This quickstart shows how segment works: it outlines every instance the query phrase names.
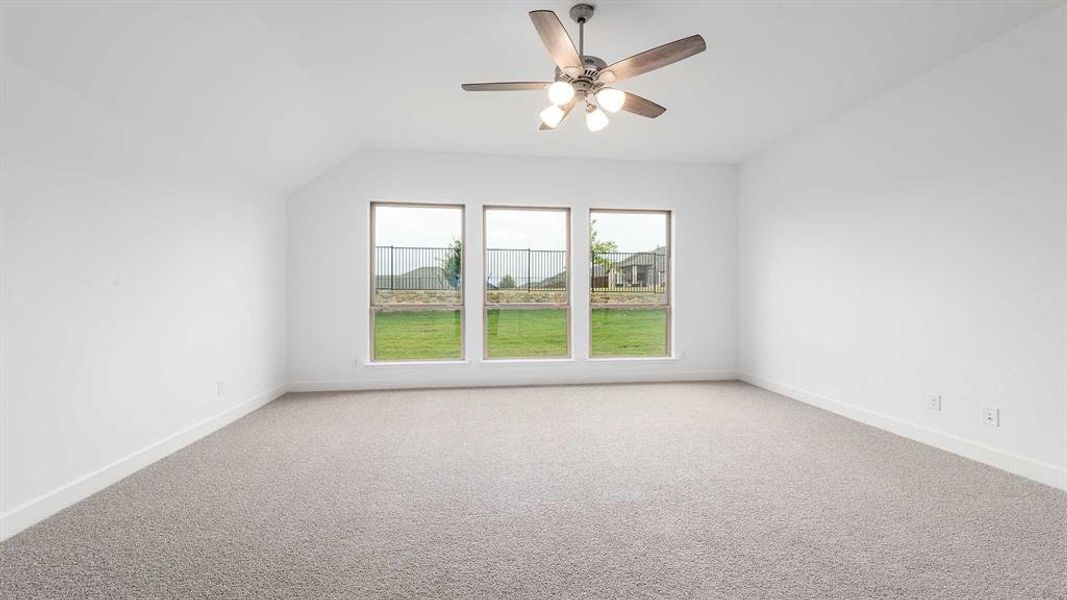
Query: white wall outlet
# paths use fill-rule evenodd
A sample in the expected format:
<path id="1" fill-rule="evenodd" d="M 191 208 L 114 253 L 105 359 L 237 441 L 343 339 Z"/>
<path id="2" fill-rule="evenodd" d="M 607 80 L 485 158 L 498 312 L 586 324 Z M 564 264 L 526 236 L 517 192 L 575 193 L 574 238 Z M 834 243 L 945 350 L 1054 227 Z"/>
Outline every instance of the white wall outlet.
<path id="1" fill-rule="evenodd" d="M 941 396 L 938 394 L 929 394 L 927 398 L 927 406 L 929 410 L 934 411 L 942 411 Z"/>
<path id="2" fill-rule="evenodd" d="M 225 381 L 221 380 L 217 380 L 217 396 L 224 396 L 226 392 L 226 386 Z"/>
<path id="3" fill-rule="evenodd" d="M 999 408 L 993 407 L 983 407 L 982 418 L 984 424 L 990 425 L 995 427 L 999 427 Z"/>

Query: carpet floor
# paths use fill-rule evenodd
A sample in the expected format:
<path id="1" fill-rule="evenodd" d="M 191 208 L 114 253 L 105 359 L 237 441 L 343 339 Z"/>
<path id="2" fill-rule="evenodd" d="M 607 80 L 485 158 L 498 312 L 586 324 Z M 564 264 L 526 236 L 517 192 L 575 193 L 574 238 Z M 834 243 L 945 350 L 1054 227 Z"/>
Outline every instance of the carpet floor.
<path id="1" fill-rule="evenodd" d="M 522 598 L 1067 598 L 1067 493 L 862 425 L 744 383 L 698 383 L 300 394 L 286 396 L 4 542 L 0 549 L 0 598 L 362 598 L 367 597 Z"/>

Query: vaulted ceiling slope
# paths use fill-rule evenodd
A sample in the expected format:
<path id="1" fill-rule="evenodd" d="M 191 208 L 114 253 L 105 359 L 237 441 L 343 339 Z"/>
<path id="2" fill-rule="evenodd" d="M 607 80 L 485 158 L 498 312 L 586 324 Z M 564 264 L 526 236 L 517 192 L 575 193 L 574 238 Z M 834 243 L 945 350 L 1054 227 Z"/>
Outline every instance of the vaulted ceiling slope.
<path id="1" fill-rule="evenodd" d="M 472 94 L 461 91 L 460 82 L 549 78 L 553 68 L 526 14 L 531 9 L 553 9 L 567 22 L 568 2 L 270 2 L 205 3 L 7 3 L 3 5 L 3 59 L 61 85 L 141 127 L 176 139 L 213 161 L 245 171 L 282 190 L 295 189 L 361 147 L 636 160 L 733 163 L 920 74 L 1053 8 L 1058 1 L 908 2 L 598 2 L 596 16 L 587 28 L 586 51 L 610 62 L 696 32 L 707 38 L 707 53 L 630 81 L 628 89 L 670 108 L 654 122 L 624 113 L 606 130 L 591 135 L 577 119 L 552 132 L 538 132 L 537 112 L 547 104 L 543 93 Z"/>

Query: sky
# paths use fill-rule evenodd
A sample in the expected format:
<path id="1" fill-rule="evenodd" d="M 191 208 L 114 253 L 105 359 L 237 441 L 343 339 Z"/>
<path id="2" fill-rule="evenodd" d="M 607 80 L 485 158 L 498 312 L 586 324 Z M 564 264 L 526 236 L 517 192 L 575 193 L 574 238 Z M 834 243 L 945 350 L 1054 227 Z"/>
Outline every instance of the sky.
<path id="1" fill-rule="evenodd" d="M 533 249 L 541 250 L 567 250 L 567 211 L 490 209 L 486 211 L 485 230 L 487 248 Z"/>
<path id="2" fill-rule="evenodd" d="M 598 238 L 602 241 L 616 241 L 619 252 L 628 252 L 649 251 L 666 244 L 666 230 L 667 222 L 665 213 L 628 213 L 594 212 L 591 216 L 592 226 L 598 233 Z"/>
<path id="3" fill-rule="evenodd" d="M 382 246 L 445 247 L 462 237 L 462 211 L 458 208 L 376 206 L 375 211 L 375 245 Z M 566 213 L 562 211 L 533 210 L 491 209 L 486 212 L 485 228 L 487 247 L 545 250 L 566 250 Z M 591 215 L 601 240 L 617 242 L 620 252 L 648 251 L 666 243 L 666 216 L 658 213 L 601 213 Z"/>
<path id="4" fill-rule="evenodd" d="M 455 240 L 462 239 L 462 210 L 457 208 L 375 206 L 375 246 L 447 247 Z"/>

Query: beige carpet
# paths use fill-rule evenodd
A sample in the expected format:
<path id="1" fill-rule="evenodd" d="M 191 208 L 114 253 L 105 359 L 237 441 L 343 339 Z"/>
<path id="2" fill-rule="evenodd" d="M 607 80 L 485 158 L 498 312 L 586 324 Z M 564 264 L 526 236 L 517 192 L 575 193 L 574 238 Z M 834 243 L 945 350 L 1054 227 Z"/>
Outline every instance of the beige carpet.
<path id="1" fill-rule="evenodd" d="M 348 598 L 379 597 L 495 598 L 672 597 L 741 598 L 1067 598 L 1067 494 L 841 418 L 742 383 L 671 384 L 289 395 L 2 544 L 0 598 Z"/>

